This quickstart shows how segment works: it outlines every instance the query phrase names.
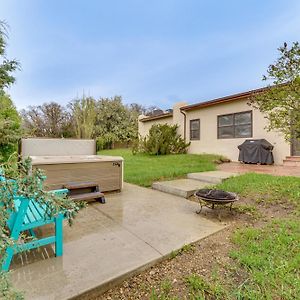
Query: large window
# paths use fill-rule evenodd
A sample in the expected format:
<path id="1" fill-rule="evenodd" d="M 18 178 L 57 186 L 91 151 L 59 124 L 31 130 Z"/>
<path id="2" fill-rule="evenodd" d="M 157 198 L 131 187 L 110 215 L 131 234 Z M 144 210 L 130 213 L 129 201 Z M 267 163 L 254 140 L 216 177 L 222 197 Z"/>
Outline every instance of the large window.
<path id="1" fill-rule="evenodd" d="M 220 139 L 233 138 L 243 138 L 252 137 L 252 111 L 246 111 L 248 112 L 243 112 L 224 115 L 222 115 L 218 116 L 218 138 Z"/>
<path id="2" fill-rule="evenodd" d="M 199 140 L 200 138 L 200 119 L 193 119 L 195 120 L 190 120 L 190 140 Z"/>

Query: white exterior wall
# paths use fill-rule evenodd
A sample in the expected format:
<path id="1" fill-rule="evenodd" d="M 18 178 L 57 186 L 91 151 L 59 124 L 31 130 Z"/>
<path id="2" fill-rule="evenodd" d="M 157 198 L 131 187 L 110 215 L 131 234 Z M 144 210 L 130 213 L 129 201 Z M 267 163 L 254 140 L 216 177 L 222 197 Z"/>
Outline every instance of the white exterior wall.
<path id="1" fill-rule="evenodd" d="M 252 122 L 253 130 L 253 139 L 259 139 L 263 138 L 269 141 L 274 147 L 273 153 L 274 155 L 275 164 L 282 164 L 286 156 L 290 155 L 290 146 L 279 133 L 273 131 L 268 133 L 265 128 L 267 124 L 267 120 L 263 116 L 261 112 L 251 107 L 247 104 L 247 100 L 238 100 L 232 102 L 219 104 L 196 110 L 187 111 L 186 128 L 186 137 L 189 142 L 190 124 L 190 120 L 196 119 L 200 118 L 200 140 L 192 140 L 188 152 L 191 153 L 211 153 L 220 154 L 225 156 L 233 161 L 237 161 L 239 152 L 237 146 L 243 143 L 246 138 L 218 139 L 217 134 L 217 119 L 218 115 L 221 115 L 235 113 L 252 110 L 253 124 Z"/>

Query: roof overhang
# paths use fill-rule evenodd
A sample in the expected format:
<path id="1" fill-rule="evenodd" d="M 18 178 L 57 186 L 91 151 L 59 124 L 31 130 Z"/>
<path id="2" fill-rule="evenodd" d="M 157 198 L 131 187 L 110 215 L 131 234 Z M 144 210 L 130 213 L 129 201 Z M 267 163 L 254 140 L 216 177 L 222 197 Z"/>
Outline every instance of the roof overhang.
<path id="1" fill-rule="evenodd" d="M 211 106 L 220 104 L 229 103 L 235 101 L 249 98 L 252 94 L 260 93 L 265 91 L 270 88 L 268 87 L 263 87 L 265 88 L 261 88 L 241 93 L 231 95 L 219 98 L 190 105 L 184 106 L 179 109 L 182 111 L 187 111 L 199 109 Z"/>
<path id="2" fill-rule="evenodd" d="M 149 121 L 161 119 L 166 118 L 172 117 L 173 115 L 173 113 L 166 113 L 159 115 L 155 116 L 151 116 L 140 119 L 139 121 L 143 122 L 147 122 Z"/>

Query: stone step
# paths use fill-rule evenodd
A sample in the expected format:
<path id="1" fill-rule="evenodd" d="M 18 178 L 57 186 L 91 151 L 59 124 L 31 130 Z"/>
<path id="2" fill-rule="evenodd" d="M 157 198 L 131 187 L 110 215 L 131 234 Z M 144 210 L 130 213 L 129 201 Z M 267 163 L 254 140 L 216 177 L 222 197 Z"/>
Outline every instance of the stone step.
<path id="1" fill-rule="evenodd" d="M 197 180 L 189 179 L 178 179 L 176 180 L 156 182 L 152 183 L 152 188 L 156 190 L 186 198 L 188 198 L 191 196 L 199 189 L 212 185 L 206 182 L 202 182 Z"/>
<path id="2" fill-rule="evenodd" d="M 216 184 L 220 183 L 226 179 L 230 178 L 231 177 L 239 175 L 236 173 L 220 171 L 209 171 L 207 172 L 203 172 L 191 173 L 187 174 L 187 178 L 200 181 L 209 183 Z"/>
<path id="3" fill-rule="evenodd" d="M 94 200 L 98 200 L 102 203 L 106 203 L 105 202 L 104 194 L 100 192 L 89 192 L 91 193 L 87 193 L 72 195 L 70 195 L 70 198 L 75 201 L 83 201 Z"/>
<path id="4" fill-rule="evenodd" d="M 291 161 L 300 161 L 300 156 L 288 156 L 287 155 L 286 160 Z"/>
<path id="5" fill-rule="evenodd" d="M 296 167 L 300 167 L 300 161 L 287 160 L 287 159 L 283 161 L 283 165 L 285 166 Z"/>

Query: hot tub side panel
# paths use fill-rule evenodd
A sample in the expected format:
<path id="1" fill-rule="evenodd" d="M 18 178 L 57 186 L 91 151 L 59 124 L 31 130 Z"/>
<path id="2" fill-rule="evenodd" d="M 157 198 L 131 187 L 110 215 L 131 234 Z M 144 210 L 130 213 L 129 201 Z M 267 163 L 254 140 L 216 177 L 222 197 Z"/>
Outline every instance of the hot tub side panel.
<path id="1" fill-rule="evenodd" d="M 33 167 L 43 169 L 47 178 L 45 184 L 47 189 L 57 189 L 62 188 L 63 185 L 70 182 L 95 182 L 99 184 L 101 191 L 105 192 L 114 191 L 120 191 L 122 188 L 122 168 L 123 166 L 122 161 L 109 161 L 107 162 L 79 163 L 46 164 L 33 165 Z"/>

